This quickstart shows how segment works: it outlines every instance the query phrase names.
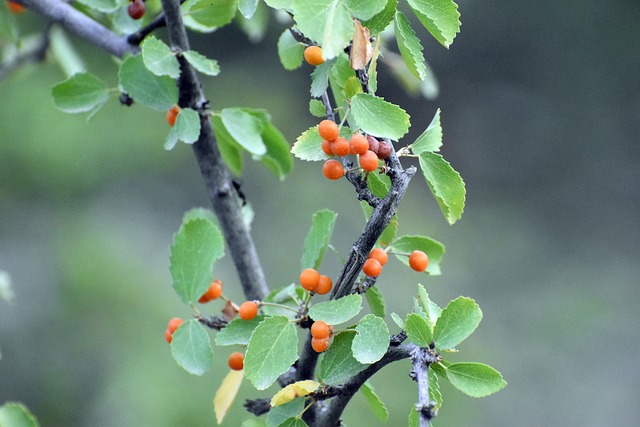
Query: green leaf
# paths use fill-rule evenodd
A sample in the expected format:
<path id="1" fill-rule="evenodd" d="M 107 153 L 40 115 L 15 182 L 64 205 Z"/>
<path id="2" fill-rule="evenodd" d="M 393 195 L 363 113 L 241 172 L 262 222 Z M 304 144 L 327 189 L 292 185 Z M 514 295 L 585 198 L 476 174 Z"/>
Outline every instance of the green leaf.
<path id="1" fill-rule="evenodd" d="M 330 84 L 333 94 L 336 106 L 339 108 L 346 108 L 345 96 L 344 91 L 345 91 L 346 83 L 350 78 L 355 76 L 355 71 L 351 68 L 350 61 L 347 55 L 343 53 L 336 58 L 335 63 L 331 68 L 329 78 Z"/>
<path id="2" fill-rule="evenodd" d="M 244 320 L 236 317 L 217 333 L 215 337 L 215 344 L 219 346 L 240 345 L 248 345 L 251 335 L 260 322 L 264 320 L 264 316 L 257 316 L 253 319 L 249 320 Z"/>
<path id="3" fill-rule="evenodd" d="M 436 411 L 442 406 L 443 400 L 440 390 L 438 376 L 434 370 L 435 369 L 429 369 L 428 373 L 429 389 L 429 399 L 435 403 L 435 409 Z"/>
<path id="4" fill-rule="evenodd" d="M 70 40 L 66 32 L 61 28 L 57 26 L 53 26 L 48 33 L 49 39 L 49 50 L 56 61 L 58 65 L 67 77 L 86 72 L 87 68 L 82 58 Z M 23 36 L 20 43 L 23 48 L 27 48 L 26 41 Z"/>
<path id="5" fill-rule="evenodd" d="M 407 336 L 410 341 L 420 347 L 429 347 L 432 340 L 432 332 L 433 326 L 429 321 L 418 314 L 414 313 L 409 313 L 406 319 L 405 324 Z"/>
<path id="6" fill-rule="evenodd" d="M 498 371 L 487 365 L 479 363 L 473 363 L 467 362 L 465 363 L 456 363 L 449 366 L 446 371 L 446 376 L 450 383 L 459 390 L 468 395 L 475 398 L 485 397 L 499 391 L 507 385 L 502 376 Z"/>
<path id="7" fill-rule="evenodd" d="M 287 371 L 298 358 L 297 346 L 298 342 L 296 328 L 285 316 L 274 316 L 267 318 L 260 323 L 254 331 L 250 339 L 246 352 L 244 366 L 246 377 L 258 390 L 263 390 L 271 386 L 280 375 Z"/>
<path id="8" fill-rule="evenodd" d="M 362 22 L 362 25 L 370 30 L 371 35 L 376 35 L 380 33 L 386 29 L 392 21 L 394 17 L 398 4 L 398 0 L 387 0 L 386 4 L 383 10 L 378 13 L 370 19 Z"/>
<path id="9" fill-rule="evenodd" d="M 326 110 L 324 105 L 321 100 L 315 99 L 311 99 L 309 103 L 309 110 L 312 115 L 319 118 L 324 118 L 326 115 Z"/>
<path id="10" fill-rule="evenodd" d="M 243 166 L 242 148 L 234 139 L 225 128 L 221 118 L 218 116 L 212 116 L 212 125 L 214 129 L 219 150 L 223 159 L 233 174 L 238 176 L 242 174 Z"/>
<path id="11" fill-rule="evenodd" d="M 258 6 L 259 0 L 239 0 L 238 4 L 238 8 L 243 16 L 247 19 L 251 19 L 255 12 Z"/>
<path id="12" fill-rule="evenodd" d="M 459 173 L 453 169 L 451 165 L 439 154 L 430 152 L 423 152 L 419 157 L 419 163 L 425 179 L 432 193 L 436 199 L 444 216 L 450 224 L 454 224 L 457 220 L 461 218 L 464 208 L 466 193 L 465 185 Z"/>
<path id="13" fill-rule="evenodd" d="M 193 219 L 183 223 L 179 230 L 174 237 L 174 242 L 171 248 L 170 264 L 169 268 L 173 279 L 173 288 L 184 303 L 188 304 L 195 303 L 210 286 L 212 279 L 212 264 L 224 255 L 224 240 L 219 228 L 210 221 L 203 219 Z"/>
<path id="14" fill-rule="evenodd" d="M 434 327 L 434 339 L 436 347 L 440 350 L 446 350 L 453 349 L 467 338 L 478 326 L 482 318 L 482 311 L 475 301 L 469 298 L 463 297 L 459 297 L 450 302 L 443 310 Z"/>
<path id="15" fill-rule="evenodd" d="M 180 73 L 180 69 L 178 61 L 168 45 L 163 42 L 152 35 L 146 38 L 141 45 L 141 50 L 143 61 L 147 69 L 159 76 L 167 75 L 175 79 L 179 77 Z"/>
<path id="16" fill-rule="evenodd" d="M 303 291 L 301 288 L 297 288 L 293 283 L 283 288 L 275 289 L 264 298 L 264 302 L 270 302 L 275 303 L 293 308 L 298 308 L 299 302 L 303 296 Z M 270 315 L 278 315 L 287 317 L 291 319 L 295 319 L 296 312 L 277 306 L 264 305 L 262 308 L 263 313 Z"/>
<path id="17" fill-rule="evenodd" d="M 387 0 L 346 0 L 346 4 L 349 10 L 353 16 L 361 20 L 366 20 L 371 19 L 375 15 L 379 13 L 384 9 L 387 4 Z"/>
<path id="18" fill-rule="evenodd" d="M 347 99 L 351 99 L 354 96 L 358 94 L 363 92 L 361 83 L 357 77 L 351 76 L 345 83 L 344 91 L 344 95 Z"/>
<path id="19" fill-rule="evenodd" d="M 388 410 L 385 405 L 377 395 L 373 386 L 369 382 L 365 382 L 360 389 L 371 409 L 375 417 L 381 421 L 385 422 L 389 419 L 389 414 Z"/>
<path id="20" fill-rule="evenodd" d="M 402 254 L 408 254 L 415 250 L 420 250 L 426 253 L 429 258 L 429 264 L 425 272 L 431 275 L 441 275 L 440 262 L 445 252 L 445 248 L 443 244 L 435 240 L 428 237 L 407 235 L 394 240 L 391 244 L 391 252 L 394 252 Z M 396 254 L 396 258 L 404 264 L 408 266 L 408 256 Z"/>
<path id="21" fill-rule="evenodd" d="M 410 125 L 409 120 L 409 115 L 402 109 L 396 105 L 392 104 L 377 96 L 363 93 L 354 96 L 351 100 L 351 112 L 357 124 L 365 133 L 377 136 L 383 138 L 389 138 L 393 140 L 397 140 L 407 133 Z"/>
<path id="22" fill-rule="evenodd" d="M 103 105 L 108 101 L 109 97 L 107 86 L 104 82 L 97 77 L 89 73 L 76 74 L 64 81 L 52 87 L 52 93 L 54 105 L 59 109 L 68 113 L 78 113 L 91 111 Z"/>
<path id="23" fill-rule="evenodd" d="M 438 109 L 435 114 L 433 119 L 427 128 L 416 140 L 411 146 L 411 149 L 414 154 L 420 154 L 424 152 L 435 152 L 439 151 L 442 144 L 442 138 L 443 136 L 440 118 L 440 109 Z"/>
<path id="24" fill-rule="evenodd" d="M 264 0 L 267 5 L 275 9 L 290 9 L 293 0 Z"/>
<path id="25" fill-rule="evenodd" d="M 356 328 L 357 333 L 352 344 L 352 349 L 355 359 L 364 364 L 370 364 L 376 362 L 382 358 L 389 346 L 389 331 L 387 326 L 383 319 L 372 314 L 366 314 L 360 321 Z"/>
<path id="26" fill-rule="evenodd" d="M 322 263 L 325 254 L 329 244 L 337 216 L 337 213 L 327 209 L 324 209 L 313 214 L 311 227 L 304 241 L 303 252 L 301 262 L 301 270 L 308 268 L 318 269 Z"/>
<path id="27" fill-rule="evenodd" d="M 386 316 L 386 306 L 384 298 L 380 290 L 377 286 L 373 286 L 366 290 L 365 296 L 366 298 L 372 313 L 377 316 L 383 318 Z"/>
<path id="28" fill-rule="evenodd" d="M 422 284 L 418 284 L 418 289 L 420 300 L 425 311 L 426 316 L 431 322 L 434 326 L 441 314 L 442 310 L 438 305 L 431 301 L 426 290 Z"/>
<path id="29" fill-rule="evenodd" d="M 206 75 L 211 76 L 216 76 L 220 73 L 220 68 L 216 60 L 210 59 L 196 51 L 192 50 L 189 50 L 182 53 L 186 60 L 199 72 Z"/>
<path id="30" fill-rule="evenodd" d="M 402 319 L 397 313 L 393 312 L 391 314 L 392 321 L 393 320 L 399 328 L 404 329 L 405 325 L 403 320 Z"/>
<path id="31" fill-rule="evenodd" d="M 296 40 L 287 28 L 280 36 L 277 43 L 278 53 L 281 63 L 286 70 L 294 70 L 301 66 L 303 59 L 304 45 Z"/>
<path id="32" fill-rule="evenodd" d="M 246 18 L 241 14 L 237 15 L 237 23 L 239 27 L 247 36 L 250 42 L 257 43 L 263 40 L 267 32 L 271 13 L 267 6 L 262 3 L 258 3 L 256 11 L 250 19 Z"/>
<path id="33" fill-rule="evenodd" d="M 198 114 L 195 110 L 188 108 L 183 108 L 178 113 L 175 124 L 171 129 L 164 146 L 165 150 L 170 150 L 175 146 L 178 141 L 182 141 L 187 144 L 191 144 L 198 140 L 201 128 L 200 125 L 200 118 Z"/>
<path id="34" fill-rule="evenodd" d="M 318 377 L 324 384 L 336 386 L 345 382 L 352 376 L 365 369 L 367 365 L 362 364 L 353 357 L 352 344 L 355 334 L 351 332 L 344 332 L 336 335 L 329 347 L 320 357 L 318 372 Z"/>
<path id="35" fill-rule="evenodd" d="M 271 408 L 268 413 L 266 419 L 266 427 L 278 427 L 284 422 L 290 418 L 294 417 L 298 415 L 303 411 L 304 407 L 304 399 L 300 398 L 287 403 L 286 404 Z"/>
<path id="36" fill-rule="evenodd" d="M 255 116 L 241 108 L 227 108 L 222 110 L 220 116 L 225 127 L 228 132 L 239 145 L 252 154 L 260 156 L 265 154 L 267 150 L 261 135 L 263 128 L 263 123 Z"/>
<path id="37" fill-rule="evenodd" d="M 297 139 L 292 148 L 291 153 L 300 160 L 315 161 L 325 160 L 329 157 L 321 150 L 322 139 L 318 133 L 318 126 L 314 126 L 301 134 Z M 343 126 L 340 131 L 340 136 L 345 137 L 347 140 L 353 133 L 348 127 Z"/>
<path id="38" fill-rule="evenodd" d="M 16 402 L 5 402 L 0 408 L 0 426 L 5 427 L 38 427 L 39 425 L 38 421 L 24 404 Z"/>
<path id="39" fill-rule="evenodd" d="M 327 61 L 315 67 L 315 68 L 311 74 L 311 79 L 312 81 L 310 89 L 310 93 L 312 97 L 316 98 L 320 97 L 327 91 L 329 84 L 329 75 L 333 65 L 335 61 Z"/>
<path id="40" fill-rule="evenodd" d="M 178 329 L 173 334 L 173 338 L 171 344 L 171 352 L 178 365 L 188 372 L 192 374 L 201 376 L 210 369 L 213 361 L 213 355 L 210 343 L 209 335 L 202 325 L 195 318 L 182 323 Z"/>
<path id="41" fill-rule="evenodd" d="M 410 23 L 402 12 L 397 11 L 395 17 L 395 32 L 397 44 L 402 57 L 407 66 L 414 76 L 421 80 L 426 79 L 426 67 L 423 54 L 423 48 L 420 41 L 411 27 Z"/>
<path id="42" fill-rule="evenodd" d="M 458 5 L 451 0 L 408 0 L 409 5 L 415 14 L 432 36 L 445 47 L 449 47 L 460 30 L 460 14 L 458 11 Z"/>
<path id="43" fill-rule="evenodd" d="M 87 6 L 100 12 L 107 13 L 113 12 L 117 8 L 118 4 L 116 0 L 77 0 L 82 4 Z"/>
<path id="44" fill-rule="evenodd" d="M 182 4 L 181 8 L 183 12 L 183 16 L 186 24 L 198 31 L 211 31 L 228 24 L 233 20 L 238 6 L 238 0 L 188 0 Z"/>
<path id="45" fill-rule="evenodd" d="M 242 423 L 241 427 L 267 427 L 266 423 L 259 419 L 253 418 L 246 420 Z"/>
<path id="46" fill-rule="evenodd" d="M 331 59 L 342 53 L 349 44 L 353 36 L 355 29 L 352 17 L 345 3 L 341 0 L 334 0 L 330 5 L 326 13 L 326 18 L 324 32 L 321 43 L 323 58 L 326 60 Z M 315 18 L 318 19 L 318 14 Z"/>
<path id="47" fill-rule="evenodd" d="M 308 427 L 307 423 L 305 422 L 301 419 L 295 417 L 291 417 L 283 422 L 277 427 Z"/>
<path id="48" fill-rule="evenodd" d="M 120 83 L 122 87 L 133 99 L 141 104 L 158 111 L 165 112 L 173 107 L 178 102 L 178 92 L 175 80 L 168 76 L 157 76 L 146 68 L 141 55 L 137 55 L 126 58 L 120 66 L 119 75 Z"/>
<path id="49" fill-rule="evenodd" d="M 309 316 L 316 321 L 321 320 L 330 325 L 337 325 L 346 322 L 356 316 L 362 310 L 362 297 L 357 294 L 353 294 L 337 299 L 315 304 L 309 309 Z"/>
<path id="50" fill-rule="evenodd" d="M 293 158 L 290 152 L 291 148 L 286 138 L 270 121 L 270 117 L 263 113 L 260 113 L 256 115 L 261 118 L 262 129 L 261 136 L 267 150 L 265 154 L 259 158 L 263 165 L 282 181 L 293 168 Z M 252 112 L 255 116 L 256 112 Z"/>
<path id="51" fill-rule="evenodd" d="M 413 406 L 410 412 L 408 419 L 408 426 L 411 427 L 419 427 L 420 420 L 420 416 L 415 406 Z"/>

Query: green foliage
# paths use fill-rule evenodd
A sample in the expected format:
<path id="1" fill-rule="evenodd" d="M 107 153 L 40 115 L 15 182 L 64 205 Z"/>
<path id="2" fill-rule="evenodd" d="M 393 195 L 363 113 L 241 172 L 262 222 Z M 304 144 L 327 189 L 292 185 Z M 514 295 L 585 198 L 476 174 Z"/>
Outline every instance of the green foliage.
<path id="1" fill-rule="evenodd" d="M 236 317 L 217 333 L 215 337 L 215 344 L 219 346 L 240 345 L 246 345 L 248 344 L 252 334 L 260 322 L 264 321 L 264 316 L 257 316 L 253 319 L 249 320 L 244 320 Z"/>
<path id="2" fill-rule="evenodd" d="M 311 227 L 305 239 L 303 247 L 303 252 L 301 262 L 301 270 L 308 268 L 318 269 L 322 263 L 324 256 L 329 245 L 337 215 L 338 214 L 326 208 L 313 214 Z"/>
<path id="3" fill-rule="evenodd" d="M 287 371 L 298 358 L 296 329 L 287 317 L 281 316 L 266 317 L 255 329 L 248 344 L 244 363 L 246 378 L 259 390 L 263 390 L 271 386 L 280 375 Z"/>
<path id="4" fill-rule="evenodd" d="M 278 40 L 277 47 L 280 60 L 284 68 L 288 70 L 292 70 L 296 69 L 302 65 L 303 59 L 304 45 L 296 40 L 288 29 L 285 29 L 282 33 Z"/>
<path id="5" fill-rule="evenodd" d="M 264 301 L 279 304 L 276 306 L 267 305 L 262 307 L 263 314 L 272 315 L 278 315 L 287 317 L 291 319 L 295 318 L 296 312 L 282 307 L 285 306 L 292 308 L 298 308 L 298 302 L 303 296 L 303 288 L 297 287 L 293 283 L 283 288 L 274 290 L 264 298 Z"/>
<path id="6" fill-rule="evenodd" d="M 329 79 L 330 73 L 333 69 L 333 65 L 336 61 L 326 61 L 315 68 L 311 74 L 311 82 L 310 93 L 312 97 L 316 98 L 320 97 L 324 94 L 327 89 L 329 85 Z"/>
<path id="7" fill-rule="evenodd" d="M 308 425 L 301 419 L 294 417 L 293 417 L 286 420 L 277 427 L 308 427 Z"/>
<path id="8" fill-rule="evenodd" d="M 301 160 L 312 161 L 318 161 L 325 160 L 329 157 L 321 150 L 322 139 L 319 135 L 317 126 L 314 126 L 301 134 L 292 147 L 291 152 L 295 157 Z M 340 136 L 347 138 L 353 133 L 348 127 L 343 126 L 340 131 Z"/>
<path id="9" fill-rule="evenodd" d="M 383 318 L 386 316 L 386 304 L 383 296 L 380 290 L 377 286 L 373 286 L 366 290 L 365 296 L 370 308 L 372 313 L 377 316 Z"/>
<path id="10" fill-rule="evenodd" d="M 182 54 L 187 61 L 199 72 L 206 75 L 211 76 L 216 76 L 220 73 L 220 68 L 217 61 L 206 57 L 198 52 L 192 50 L 188 50 L 182 53 Z"/>
<path id="11" fill-rule="evenodd" d="M 239 0 L 238 7 L 239 10 L 246 19 L 251 19 L 256 11 L 258 6 L 259 0 Z"/>
<path id="12" fill-rule="evenodd" d="M 210 369 L 213 361 L 213 353 L 211 348 L 209 335 L 202 325 L 194 318 L 183 323 L 173 334 L 173 338 L 171 344 L 171 352 L 178 365 L 190 373 L 196 375 L 202 375 Z"/>
<path id="13" fill-rule="evenodd" d="M 423 285 L 419 284 L 418 287 L 420 301 L 424 310 L 428 320 L 430 321 L 432 325 L 435 325 L 442 312 L 442 310 L 438 305 L 431 301 L 426 290 Z"/>
<path id="14" fill-rule="evenodd" d="M 169 47 L 165 43 L 154 36 L 150 36 L 145 39 L 141 45 L 141 52 L 144 64 L 147 69 L 158 76 L 162 76 L 166 75 L 175 79 L 179 77 L 180 73 L 180 69 L 178 61 L 176 57 Z"/>
<path id="15" fill-rule="evenodd" d="M 319 118 L 324 118 L 326 114 L 326 110 L 324 104 L 319 100 L 315 99 L 311 99 L 309 105 L 309 110 L 312 115 Z"/>
<path id="16" fill-rule="evenodd" d="M 313 305 L 309 311 L 309 316 L 316 321 L 321 320 L 330 325 L 337 325 L 348 321 L 357 315 L 362 310 L 362 297 L 357 294 L 352 294 L 338 299 L 324 302 Z"/>
<path id="17" fill-rule="evenodd" d="M 433 324 L 427 319 L 416 313 L 411 313 L 407 315 L 405 323 L 406 332 L 409 340 L 420 347 L 428 347 L 432 341 L 433 331 Z"/>
<path id="18" fill-rule="evenodd" d="M 448 48 L 459 31 L 461 24 L 459 18 L 458 5 L 451 0 L 407 0 L 412 10 L 428 31 L 444 46 Z"/>
<path id="19" fill-rule="evenodd" d="M 390 247 L 391 252 L 396 253 L 396 258 L 404 264 L 408 266 L 408 254 L 414 250 L 420 250 L 426 253 L 429 258 L 429 264 L 425 272 L 431 275 L 441 275 L 440 262 L 445 252 L 445 248 L 443 244 L 431 238 L 423 236 L 411 236 L 407 235 L 398 238 L 391 242 Z"/>
<path id="20" fill-rule="evenodd" d="M 454 224 L 457 220 L 461 218 L 464 208 L 466 193 L 465 185 L 459 173 L 453 169 L 449 163 L 439 154 L 426 151 L 419 155 L 419 162 L 424 178 L 437 201 L 444 216 L 450 224 Z"/>
<path id="21" fill-rule="evenodd" d="M 258 156 L 266 154 L 266 147 L 261 136 L 262 128 L 262 124 L 259 119 L 244 109 L 238 108 L 226 108 L 221 111 L 220 116 L 227 131 L 240 146 L 250 153 Z"/>
<path id="22" fill-rule="evenodd" d="M 141 54 L 135 56 L 131 56 L 125 59 L 120 66 L 119 74 L 120 84 L 122 87 L 133 99 L 141 104 L 158 111 L 165 112 L 172 108 L 178 102 L 178 92 L 175 80 L 168 76 L 157 76 L 146 68 Z"/>
<path id="23" fill-rule="evenodd" d="M 5 402 L 0 408 L 0 426 L 5 427 L 38 427 L 39 424 L 37 420 L 24 404 L 16 402 Z"/>
<path id="24" fill-rule="evenodd" d="M 173 279 L 173 288 L 184 303 L 193 304 L 198 300 L 211 284 L 212 276 L 211 270 L 213 263 L 224 255 L 224 241 L 221 233 L 217 226 L 208 220 L 198 218 L 185 221 L 175 235 L 173 244 L 171 248 L 170 264 L 169 269 Z"/>
<path id="25" fill-rule="evenodd" d="M 383 319 L 372 314 L 366 314 L 360 321 L 356 327 L 356 335 L 352 343 L 352 350 L 355 359 L 361 363 L 365 364 L 369 364 L 379 361 L 384 355 L 389 345 L 389 331 L 387 326 Z"/>
<path id="26" fill-rule="evenodd" d="M 368 366 L 357 361 L 353 355 L 352 349 L 352 345 L 355 334 L 350 332 L 345 332 L 337 335 L 326 352 L 321 355 L 317 374 L 319 379 L 324 383 L 328 385 L 338 385 L 345 382 L 352 376 L 366 368 Z"/>
<path id="27" fill-rule="evenodd" d="M 388 102 L 381 98 L 370 94 L 361 93 L 355 96 L 351 100 L 351 112 L 358 128 L 369 134 L 382 138 L 388 138 L 394 140 L 398 140 L 409 131 L 409 115 L 402 109 L 398 106 Z"/>
<path id="28" fill-rule="evenodd" d="M 442 395 L 440 391 L 438 376 L 434 369 L 429 369 L 428 375 L 429 387 L 429 399 L 433 402 L 435 402 L 435 408 L 436 412 L 442 406 L 443 400 Z"/>
<path id="29" fill-rule="evenodd" d="M 389 419 L 389 412 L 385 405 L 382 401 L 377 395 L 373 386 L 369 382 L 365 382 L 365 383 L 360 390 L 365 398 L 371 409 L 373 413 L 380 421 L 385 422 Z"/>
<path id="30" fill-rule="evenodd" d="M 470 298 L 462 297 L 458 297 L 450 302 L 443 310 L 435 325 L 433 338 L 437 349 L 444 350 L 452 350 L 469 336 L 478 326 L 482 318 L 482 312 L 476 302 Z"/>
<path id="31" fill-rule="evenodd" d="M 116 0 L 79 0 L 79 4 L 80 3 L 90 8 L 100 12 L 107 13 L 113 12 L 116 9 L 118 4 Z"/>
<path id="32" fill-rule="evenodd" d="M 424 57 L 422 53 L 423 48 L 420 42 L 406 17 L 402 12 L 398 11 L 395 16 L 395 32 L 397 44 L 402 57 L 410 71 L 420 80 L 426 79 L 426 66 L 424 62 Z"/>
<path id="33" fill-rule="evenodd" d="M 387 0 L 384 8 L 378 13 L 362 23 L 363 26 L 369 29 L 372 35 L 376 35 L 380 33 L 386 29 L 393 20 L 396 10 L 398 4 L 398 0 Z"/>
<path id="34" fill-rule="evenodd" d="M 188 27 L 196 31 L 205 32 L 210 32 L 231 22 L 235 16 L 238 5 L 238 0 L 187 0 L 181 6 L 184 22 Z"/>
<path id="35" fill-rule="evenodd" d="M 282 423 L 291 418 L 296 416 L 301 413 L 304 408 L 304 399 L 300 398 L 284 404 L 270 409 L 267 415 L 266 422 L 266 427 L 279 427 Z"/>
<path id="36" fill-rule="evenodd" d="M 479 363 L 472 363 L 467 362 L 463 363 L 456 363 L 451 365 L 446 368 L 446 377 L 453 386 L 469 396 L 478 398 L 490 395 L 504 388 L 507 384 L 503 379 L 501 374 L 490 366 Z"/>
<path id="37" fill-rule="evenodd" d="M 176 122 L 170 131 L 164 146 L 165 150 L 171 150 L 179 140 L 187 144 L 191 144 L 198 140 L 200 133 L 200 118 L 197 112 L 189 108 L 182 108 L 179 112 L 176 118 Z"/>
<path id="38" fill-rule="evenodd" d="M 435 152 L 439 151 L 442 144 L 442 136 L 443 138 L 440 116 L 440 108 L 436 112 L 432 121 L 426 129 L 416 140 L 411 146 L 411 149 L 414 154 L 420 154 L 424 152 Z"/>
<path id="39" fill-rule="evenodd" d="M 109 100 L 109 94 L 106 83 L 94 75 L 85 72 L 76 74 L 64 81 L 52 87 L 52 93 L 54 105 L 62 111 L 69 113 L 79 113 L 92 111 L 100 108 Z"/>

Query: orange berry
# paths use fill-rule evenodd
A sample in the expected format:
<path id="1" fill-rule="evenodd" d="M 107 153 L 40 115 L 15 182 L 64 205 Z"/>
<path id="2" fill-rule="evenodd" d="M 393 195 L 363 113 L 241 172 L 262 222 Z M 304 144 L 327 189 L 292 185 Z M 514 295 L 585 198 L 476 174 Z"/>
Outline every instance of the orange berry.
<path id="1" fill-rule="evenodd" d="M 329 156 L 333 156 L 334 154 L 331 147 L 331 142 L 324 139 L 323 138 L 321 147 L 323 151 L 323 152 Z"/>
<path id="2" fill-rule="evenodd" d="M 350 154 L 362 154 L 366 153 L 369 149 L 369 143 L 366 137 L 363 135 L 357 133 L 352 135 L 349 142 L 350 148 Z"/>
<path id="3" fill-rule="evenodd" d="M 244 365 L 244 361 L 245 355 L 241 352 L 235 352 L 230 355 L 228 359 L 228 363 L 229 367 L 233 370 L 239 371 L 243 369 Z"/>
<path id="4" fill-rule="evenodd" d="M 317 288 L 320 281 L 320 275 L 315 269 L 311 268 L 307 268 L 301 272 L 300 277 L 300 283 L 304 289 L 309 290 L 307 291 L 314 292 Z"/>
<path id="5" fill-rule="evenodd" d="M 331 149 L 334 154 L 338 156 L 345 156 L 350 153 L 350 146 L 348 141 L 344 138 L 338 136 L 331 144 Z"/>
<path id="6" fill-rule="evenodd" d="M 379 160 L 376 154 L 373 151 L 369 150 L 366 153 L 359 155 L 359 159 L 360 165 L 365 171 L 369 172 L 373 171 L 377 169 L 379 164 L 378 162 Z"/>
<path id="7" fill-rule="evenodd" d="M 383 266 L 385 265 L 388 259 L 388 255 L 386 251 L 385 251 L 381 248 L 376 248 L 372 249 L 368 257 L 370 259 L 375 259 Z"/>
<path id="8" fill-rule="evenodd" d="M 370 277 L 378 277 L 382 270 L 382 266 L 378 260 L 376 259 L 371 258 L 366 260 L 363 266 L 362 270 L 364 274 Z"/>
<path id="9" fill-rule="evenodd" d="M 258 304 L 254 301 L 247 301 L 240 305 L 238 310 L 240 318 L 244 320 L 250 320 L 256 317 L 258 313 Z"/>
<path id="10" fill-rule="evenodd" d="M 166 329 L 164 333 L 165 341 L 166 339 L 167 343 L 171 344 L 172 340 L 172 334 L 170 330 L 168 329 Z"/>
<path id="11" fill-rule="evenodd" d="M 20 14 L 26 11 L 26 7 L 23 5 L 19 3 L 13 1 L 7 0 L 6 4 L 10 12 L 14 14 Z"/>
<path id="12" fill-rule="evenodd" d="M 168 329 L 171 334 L 183 323 L 183 320 L 180 318 L 174 317 L 176 318 L 172 318 L 168 323 Z"/>
<path id="13" fill-rule="evenodd" d="M 177 118 L 178 112 L 179 114 L 180 109 L 178 106 L 174 106 L 174 107 L 166 112 L 166 120 L 168 124 L 172 127 L 174 126 Z"/>
<path id="14" fill-rule="evenodd" d="M 318 46 L 308 46 L 304 51 L 304 57 L 307 63 L 313 66 L 318 66 L 324 62 L 322 55 L 322 49 Z"/>
<path id="15" fill-rule="evenodd" d="M 135 20 L 137 20 L 143 17 L 146 8 L 143 0 L 134 0 L 129 4 L 128 9 L 128 13 L 131 18 Z"/>
<path id="16" fill-rule="evenodd" d="M 425 271 L 429 263 L 429 260 L 427 254 L 421 251 L 417 250 L 411 253 L 409 257 L 409 264 L 412 269 L 418 272 L 422 272 Z"/>
<path id="17" fill-rule="evenodd" d="M 316 289 L 315 292 L 320 295 L 324 295 L 330 292 L 332 288 L 332 281 L 330 277 L 325 275 L 321 275 L 320 280 Z"/>
<path id="18" fill-rule="evenodd" d="M 323 172 L 326 177 L 331 180 L 336 180 L 341 178 L 344 174 L 344 169 L 342 165 L 339 161 L 333 159 L 329 159 L 324 163 L 323 168 Z"/>
<path id="19" fill-rule="evenodd" d="M 222 282 L 219 280 L 214 280 L 210 286 L 207 290 L 200 298 L 197 302 L 204 303 L 208 302 L 214 300 L 220 297 L 222 293 Z"/>
<path id="20" fill-rule="evenodd" d="M 332 142 L 339 136 L 339 129 L 337 124 L 331 120 L 325 119 L 320 122 L 318 126 L 318 131 L 320 136 L 327 141 Z"/>
<path id="21" fill-rule="evenodd" d="M 326 338 L 331 336 L 333 331 L 333 327 L 327 324 L 323 321 L 315 321 L 312 325 L 310 330 L 313 338 L 318 339 Z"/>
<path id="22" fill-rule="evenodd" d="M 318 339 L 316 338 L 312 338 L 311 343 L 312 347 L 316 352 L 321 353 L 325 351 L 326 351 L 329 346 L 330 340 L 331 339 L 327 336 L 328 337 Z"/>

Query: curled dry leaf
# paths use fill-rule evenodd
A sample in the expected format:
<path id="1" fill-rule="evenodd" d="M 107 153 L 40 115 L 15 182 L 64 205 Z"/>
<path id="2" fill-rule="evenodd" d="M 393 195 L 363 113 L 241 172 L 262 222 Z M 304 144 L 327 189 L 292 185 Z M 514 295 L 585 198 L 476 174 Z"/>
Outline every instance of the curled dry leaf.
<path id="1" fill-rule="evenodd" d="M 361 70 L 365 68 L 373 56 L 373 48 L 370 39 L 370 32 L 368 28 L 362 26 L 359 20 L 355 19 L 355 31 L 353 36 L 350 54 L 350 64 L 352 69 L 357 70 Z"/>

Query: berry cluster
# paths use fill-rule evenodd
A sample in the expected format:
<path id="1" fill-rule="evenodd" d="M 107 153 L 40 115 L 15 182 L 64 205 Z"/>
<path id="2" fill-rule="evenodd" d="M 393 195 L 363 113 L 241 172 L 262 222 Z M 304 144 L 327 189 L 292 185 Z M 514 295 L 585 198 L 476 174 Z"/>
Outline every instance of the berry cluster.
<path id="1" fill-rule="evenodd" d="M 301 272 L 300 277 L 299 277 L 301 286 L 306 290 L 315 294 L 324 295 L 330 292 L 332 288 L 333 284 L 332 279 L 328 276 L 322 275 L 316 270 L 312 268 L 307 268 Z"/>
<path id="2" fill-rule="evenodd" d="M 312 337 L 311 345 L 314 350 L 319 353 L 326 351 L 328 348 L 330 343 L 330 339 L 333 334 L 333 326 L 328 325 L 323 321 L 320 320 L 313 323 L 310 329 Z"/>
<path id="3" fill-rule="evenodd" d="M 365 275 L 369 277 L 376 277 L 380 275 L 382 271 L 382 268 L 386 263 L 388 259 L 388 255 L 386 251 L 381 248 L 374 248 L 369 254 L 368 258 L 364 264 L 362 270 Z M 429 260 L 427 254 L 419 250 L 414 250 L 409 256 L 409 264 L 412 269 L 418 272 L 424 272 L 428 266 Z"/>

